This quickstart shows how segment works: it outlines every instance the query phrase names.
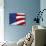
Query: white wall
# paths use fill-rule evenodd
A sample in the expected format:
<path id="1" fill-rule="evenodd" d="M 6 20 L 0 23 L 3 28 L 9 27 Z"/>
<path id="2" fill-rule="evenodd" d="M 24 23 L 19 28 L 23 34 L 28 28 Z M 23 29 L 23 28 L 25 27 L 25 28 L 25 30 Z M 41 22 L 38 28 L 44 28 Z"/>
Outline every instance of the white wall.
<path id="1" fill-rule="evenodd" d="M 5 1 L 1 0 L 0 1 L 0 42 L 3 42 L 4 40 L 4 7 L 3 9 L 4 3 L 3 2 Z"/>

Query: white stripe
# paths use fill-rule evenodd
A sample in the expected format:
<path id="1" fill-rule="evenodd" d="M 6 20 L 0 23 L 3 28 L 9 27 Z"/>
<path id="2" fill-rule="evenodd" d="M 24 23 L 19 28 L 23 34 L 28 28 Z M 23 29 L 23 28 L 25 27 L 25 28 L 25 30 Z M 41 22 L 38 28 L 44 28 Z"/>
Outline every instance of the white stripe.
<path id="1" fill-rule="evenodd" d="M 24 13 L 18 13 L 16 14 L 25 15 L 25 13 Z"/>
<path id="2" fill-rule="evenodd" d="M 20 20 L 22 21 L 18 21 L 11 24 L 11 25 L 15 25 L 19 24 L 23 22 L 25 22 L 25 20 Z"/>
<path id="3" fill-rule="evenodd" d="M 25 18 L 25 16 L 16 16 L 16 19 L 23 18 Z"/>

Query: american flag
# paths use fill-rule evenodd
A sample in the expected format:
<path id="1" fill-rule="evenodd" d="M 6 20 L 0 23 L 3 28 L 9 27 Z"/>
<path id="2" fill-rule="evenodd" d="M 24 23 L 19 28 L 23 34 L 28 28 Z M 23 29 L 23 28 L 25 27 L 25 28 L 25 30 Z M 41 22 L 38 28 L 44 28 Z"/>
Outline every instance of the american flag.
<path id="1" fill-rule="evenodd" d="M 10 13 L 9 16 L 9 24 L 14 25 L 23 25 L 27 22 L 25 22 L 26 17 L 25 19 L 25 13 Z"/>

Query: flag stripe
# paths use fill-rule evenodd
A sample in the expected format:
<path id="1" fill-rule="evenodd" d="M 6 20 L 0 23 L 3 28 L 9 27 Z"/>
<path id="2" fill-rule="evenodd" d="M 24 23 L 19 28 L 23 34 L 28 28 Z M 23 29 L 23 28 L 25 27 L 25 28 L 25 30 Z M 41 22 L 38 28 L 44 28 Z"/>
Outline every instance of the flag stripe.
<path id="1" fill-rule="evenodd" d="M 23 22 L 19 24 L 17 25 L 23 25 L 27 22 Z"/>
<path id="2" fill-rule="evenodd" d="M 17 13 L 17 17 L 18 16 L 26 16 L 24 15 L 19 14 L 19 15 Z"/>
<path id="3" fill-rule="evenodd" d="M 25 16 L 16 16 L 16 19 L 23 18 L 25 18 Z"/>
<path id="4" fill-rule="evenodd" d="M 17 25 L 21 23 L 25 22 L 25 20 L 20 20 L 22 21 L 18 21 L 11 24 L 13 25 Z"/>
<path id="5" fill-rule="evenodd" d="M 24 19 L 26 18 L 18 18 L 20 19 L 16 19 L 16 21 L 26 20 Z"/>

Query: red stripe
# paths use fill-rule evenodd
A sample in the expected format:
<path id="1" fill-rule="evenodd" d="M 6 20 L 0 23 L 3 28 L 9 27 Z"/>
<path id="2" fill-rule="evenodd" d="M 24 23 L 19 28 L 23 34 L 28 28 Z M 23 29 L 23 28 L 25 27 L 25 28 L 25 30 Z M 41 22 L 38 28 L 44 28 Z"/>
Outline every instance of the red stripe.
<path id="1" fill-rule="evenodd" d="M 23 25 L 27 22 L 22 22 L 18 24 L 16 25 Z"/>
<path id="2" fill-rule="evenodd" d="M 23 14 L 15 14 L 18 16 L 26 16 Z"/>
<path id="3" fill-rule="evenodd" d="M 16 21 L 25 20 L 25 18 L 18 18 L 20 19 L 16 19 Z"/>

